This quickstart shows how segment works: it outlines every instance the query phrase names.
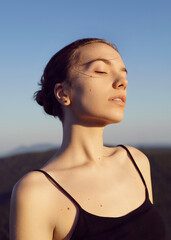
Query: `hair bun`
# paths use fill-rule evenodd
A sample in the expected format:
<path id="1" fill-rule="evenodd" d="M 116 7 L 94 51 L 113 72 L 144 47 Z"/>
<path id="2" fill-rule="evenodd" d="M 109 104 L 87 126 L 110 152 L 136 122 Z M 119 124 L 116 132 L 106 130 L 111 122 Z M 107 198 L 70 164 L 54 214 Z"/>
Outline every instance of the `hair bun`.
<path id="1" fill-rule="evenodd" d="M 45 80 L 43 75 L 42 77 L 39 85 L 41 86 L 41 90 L 39 90 L 34 94 L 34 98 L 39 105 L 43 107 L 46 113 L 55 117 L 56 116 L 58 116 L 56 112 L 56 107 L 54 110 L 54 100 L 56 100 L 54 95 L 53 92 L 51 93 L 45 83 Z"/>

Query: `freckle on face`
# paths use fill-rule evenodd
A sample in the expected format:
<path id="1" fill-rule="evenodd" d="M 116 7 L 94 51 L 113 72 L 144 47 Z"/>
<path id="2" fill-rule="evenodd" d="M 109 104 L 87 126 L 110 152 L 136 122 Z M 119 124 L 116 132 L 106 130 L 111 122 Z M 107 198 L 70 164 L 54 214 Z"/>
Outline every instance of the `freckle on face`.
<path id="1" fill-rule="evenodd" d="M 70 210 L 69 206 L 68 208 L 67 206 L 67 210 Z"/>

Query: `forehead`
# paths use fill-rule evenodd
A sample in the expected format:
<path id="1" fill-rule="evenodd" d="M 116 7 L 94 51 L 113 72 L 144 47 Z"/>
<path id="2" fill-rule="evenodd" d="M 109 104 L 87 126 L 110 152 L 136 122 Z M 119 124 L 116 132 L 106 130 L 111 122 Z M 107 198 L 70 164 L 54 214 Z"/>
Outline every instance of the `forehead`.
<path id="1" fill-rule="evenodd" d="M 88 44 L 79 48 L 78 53 L 78 62 L 76 62 L 80 65 L 84 64 L 96 59 L 100 59 L 113 60 L 117 62 L 119 61 L 122 65 L 123 63 L 122 59 L 119 53 L 114 49 L 110 46 L 104 43 L 90 43 L 92 44 Z"/>

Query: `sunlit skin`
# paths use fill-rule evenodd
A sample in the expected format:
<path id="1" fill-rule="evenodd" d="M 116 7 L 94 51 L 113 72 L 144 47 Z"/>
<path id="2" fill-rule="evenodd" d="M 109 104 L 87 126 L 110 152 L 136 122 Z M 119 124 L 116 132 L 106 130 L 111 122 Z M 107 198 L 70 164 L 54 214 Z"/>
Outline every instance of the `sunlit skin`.
<path id="1" fill-rule="evenodd" d="M 72 113 L 69 117 L 70 120 L 72 114 L 73 121 L 80 124 L 88 126 L 89 124 L 95 126 L 104 126 L 111 123 L 115 123 L 119 122 L 123 120 L 123 116 L 125 105 L 125 103 L 118 101 L 111 101 L 111 99 L 120 94 L 126 97 L 127 80 L 126 79 L 127 72 L 123 62 L 118 52 L 109 46 L 101 43 L 96 43 L 88 45 L 81 48 L 79 55 L 79 59 L 76 65 L 72 69 L 72 87 L 70 93 L 70 97 L 69 102 L 71 107 Z M 68 116 L 65 117 L 68 119 Z"/>
<path id="2" fill-rule="evenodd" d="M 61 89 L 61 84 L 56 84 L 56 95 L 58 100 L 64 105 L 65 119 L 63 125 L 63 143 L 61 149 L 62 154 L 64 154 L 63 150 L 68 151 L 77 149 L 75 154 L 80 158 L 80 154 L 82 159 L 87 158 L 88 161 L 92 159 L 94 161 L 103 159 L 103 153 L 104 149 L 103 144 L 103 132 L 104 128 L 107 124 L 116 123 L 122 121 L 123 119 L 125 104 L 120 106 L 120 102 L 117 102 L 110 100 L 119 94 L 126 96 L 126 91 L 127 83 L 125 66 L 118 52 L 106 44 L 98 43 L 94 43 L 82 47 L 79 52 L 79 59 L 75 66 L 73 66 L 71 73 L 72 77 L 71 88 L 64 85 L 64 89 Z M 74 154 L 74 160 L 76 157 Z"/>
<path id="3" fill-rule="evenodd" d="M 145 191 L 143 183 L 124 149 L 117 147 L 105 147 L 103 144 L 103 135 L 104 127 L 109 124 L 118 123 L 123 120 L 126 99 L 127 79 L 127 71 L 119 53 L 111 47 L 103 43 L 92 43 L 79 48 L 78 53 L 78 58 L 71 70 L 70 74 L 70 78 L 71 85 L 67 83 L 60 83 L 56 84 L 54 91 L 56 98 L 62 105 L 64 111 L 63 134 L 63 140 L 59 151 L 41 168 L 46 171 L 71 194 L 82 207 L 82 208 L 91 213 L 100 216 L 120 217 L 139 207 L 145 201 Z M 39 172 L 31 172 L 24 176 L 16 185 L 13 192 L 13 210 L 11 220 L 18 223 L 11 233 L 12 240 L 35 240 L 39 239 L 44 240 L 55 240 L 70 239 L 75 225 L 74 222 L 79 215 L 77 208 L 74 204 Z M 145 179 L 148 187 L 151 201 L 152 201 L 152 194 L 149 161 L 142 153 L 133 147 L 128 147 L 131 152 Z M 117 142 L 117 136 L 113 133 L 113 139 Z"/>

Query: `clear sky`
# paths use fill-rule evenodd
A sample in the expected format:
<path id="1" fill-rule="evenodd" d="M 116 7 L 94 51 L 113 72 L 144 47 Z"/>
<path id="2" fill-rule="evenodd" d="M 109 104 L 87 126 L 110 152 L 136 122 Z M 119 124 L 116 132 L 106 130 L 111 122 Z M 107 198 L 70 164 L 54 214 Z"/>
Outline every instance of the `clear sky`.
<path id="1" fill-rule="evenodd" d="M 52 55 L 67 44 L 79 38 L 90 37 L 96 37 L 103 38 L 116 44 L 120 52 L 128 71 L 128 95 L 124 121 L 120 124 L 108 126 L 104 133 L 104 142 L 112 145 L 123 143 L 123 144 L 138 145 L 146 144 L 154 145 L 158 144 L 167 145 L 171 145 L 171 77 L 170 73 L 171 65 L 171 0 L 146 0 L 142 1 L 134 0 L 124 0 L 120 1 L 110 0 L 103 1 L 97 0 L 90 0 L 82 1 L 74 0 L 70 1 L 62 0 L 46 0 L 12 1 L 6 0 L 0 2 L 0 118 L 0 153 L 6 152 L 21 145 L 30 145 L 40 143 L 53 143 L 57 145 L 61 143 L 62 131 L 60 122 L 52 117 L 44 114 L 40 106 L 35 103 L 32 98 L 33 94 L 38 88 L 37 84 L 40 78 L 46 64 Z"/>

